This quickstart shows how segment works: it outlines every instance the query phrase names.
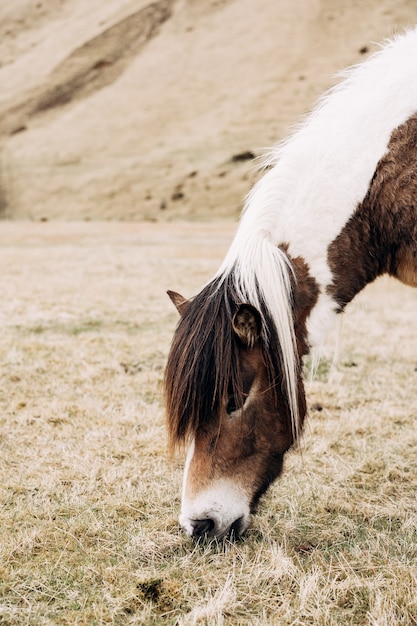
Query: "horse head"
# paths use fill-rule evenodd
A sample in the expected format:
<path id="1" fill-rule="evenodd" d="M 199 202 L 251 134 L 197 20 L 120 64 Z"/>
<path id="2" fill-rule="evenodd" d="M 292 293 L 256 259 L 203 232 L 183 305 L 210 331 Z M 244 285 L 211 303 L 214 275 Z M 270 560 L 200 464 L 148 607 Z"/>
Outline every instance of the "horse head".
<path id="1" fill-rule="evenodd" d="M 264 327 L 264 315 L 251 304 L 235 302 L 217 290 L 209 294 L 204 293 L 189 301 L 174 292 L 168 292 L 181 316 L 168 359 L 165 380 L 167 396 L 167 425 L 172 448 L 182 441 L 189 445 L 184 474 L 180 523 L 186 533 L 196 538 L 205 535 L 219 537 L 232 533 L 238 536 L 246 530 L 261 496 L 282 471 L 284 454 L 294 442 L 294 431 L 290 408 L 284 388 L 278 347 L 273 332 L 266 338 Z M 306 410 L 303 386 L 299 372 L 297 377 L 298 415 L 301 423 Z"/>

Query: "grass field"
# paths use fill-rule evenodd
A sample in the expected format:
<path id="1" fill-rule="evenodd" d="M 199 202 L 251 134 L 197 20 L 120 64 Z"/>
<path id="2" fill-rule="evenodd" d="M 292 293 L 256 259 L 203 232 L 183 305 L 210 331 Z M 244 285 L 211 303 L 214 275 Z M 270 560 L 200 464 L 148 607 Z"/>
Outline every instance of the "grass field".
<path id="1" fill-rule="evenodd" d="M 416 322 L 417 292 L 385 278 L 369 287 L 349 308 L 343 322 L 338 366 L 331 370 L 334 338 L 330 337 L 315 380 L 307 385 L 310 414 L 301 449 L 288 454 L 284 475 L 270 490 L 243 541 L 193 545 L 177 528 L 183 459 L 167 462 L 160 382 L 177 315 L 164 292 L 170 287 L 190 296 L 215 272 L 235 229 L 232 224 L 5 223 L 0 228 L 0 496 L 0 624 L 11 625 L 227 625 L 329 625 L 409 626 L 417 623 L 417 331 Z"/>

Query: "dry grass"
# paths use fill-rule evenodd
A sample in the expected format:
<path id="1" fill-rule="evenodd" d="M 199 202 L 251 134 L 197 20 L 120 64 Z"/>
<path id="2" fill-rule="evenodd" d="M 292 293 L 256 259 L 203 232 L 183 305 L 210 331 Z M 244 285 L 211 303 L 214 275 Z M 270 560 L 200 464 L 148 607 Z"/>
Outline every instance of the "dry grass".
<path id="1" fill-rule="evenodd" d="M 339 365 L 329 378 L 331 347 L 326 350 L 316 380 L 308 385 L 310 416 L 302 450 L 288 455 L 285 474 L 266 497 L 245 541 L 195 546 L 177 528 L 181 463 L 167 464 L 160 381 L 176 315 L 164 292 L 171 287 L 190 295 L 215 271 L 230 239 L 233 225 L 51 224 L 3 223 L 0 236 L 1 301 L 0 347 L 1 405 L 0 422 L 0 623 L 12 625 L 191 624 L 230 625 L 240 624 L 409 626 L 417 623 L 417 438 L 415 422 L 417 411 L 416 292 L 386 279 L 372 286 L 352 305 L 345 319 Z"/>

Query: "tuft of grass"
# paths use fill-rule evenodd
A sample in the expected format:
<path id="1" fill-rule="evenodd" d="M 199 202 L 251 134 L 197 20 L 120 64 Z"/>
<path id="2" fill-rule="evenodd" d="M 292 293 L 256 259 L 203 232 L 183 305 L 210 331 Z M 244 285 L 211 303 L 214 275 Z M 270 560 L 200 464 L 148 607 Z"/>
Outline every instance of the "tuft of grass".
<path id="1" fill-rule="evenodd" d="M 283 476 L 263 499 L 258 513 L 243 540 L 195 544 L 180 532 L 177 521 L 183 459 L 167 462 L 160 384 L 165 360 L 177 316 L 164 292 L 172 287 L 189 297 L 215 272 L 232 236 L 233 224 L 52 224 L 4 223 L 0 235 L 3 298 L 0 310 L 0 527 L 0 622 L 11 626 L 80 625 L 217 625 L 411 626 L 417 623 L 417 472 L 415 320 L 417 292 L 386 279 L 369 287 L 349 308 L 345 316 L 338 364 L 332 367 L 335 338 L 329 337 L 316 378 L 306 383 L 310 414 L 300 448 L 287 455 Z"/>

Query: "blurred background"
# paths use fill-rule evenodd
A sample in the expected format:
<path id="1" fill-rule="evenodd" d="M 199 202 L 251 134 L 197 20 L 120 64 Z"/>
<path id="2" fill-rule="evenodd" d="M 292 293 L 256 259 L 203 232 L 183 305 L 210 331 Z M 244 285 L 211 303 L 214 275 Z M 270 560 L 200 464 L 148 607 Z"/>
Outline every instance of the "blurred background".
<path id="1" fill-rule="evenodd" d="M 56 220 L 133 220 L 166 221 L 177 219 L 203 220 L 238 217 L 244 197 L 256 178 L 257 157 L 290 132 L 293 125 L 312 108 L 322 92 L 334 84 L 336 71 L 360 61 L 379 47 L 375 44 L 417 22 L 417 2 L 409 0 L 187 0 L 2 0 L 0 7 L 0 215 L 4 219 Z"/>

